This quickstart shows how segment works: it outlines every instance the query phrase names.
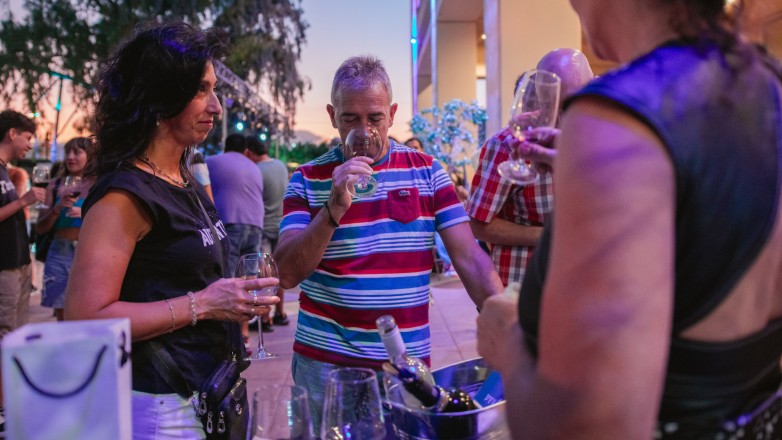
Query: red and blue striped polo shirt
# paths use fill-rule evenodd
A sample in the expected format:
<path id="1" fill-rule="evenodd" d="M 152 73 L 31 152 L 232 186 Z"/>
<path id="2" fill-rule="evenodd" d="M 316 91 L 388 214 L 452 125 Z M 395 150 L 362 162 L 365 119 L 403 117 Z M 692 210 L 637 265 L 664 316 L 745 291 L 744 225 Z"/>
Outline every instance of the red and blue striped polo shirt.
<path id="1" fill-rule="evenodd" d="M 432 250 L 435 232 L 469 220 L 456 196 L 451 179 L 435 159 L 407 147 L 392 143 L 390 150 L 383 159 L 372 165 L 379 184 L 375 195 L 365 198 L 354 198 L 351 207 L 343 217 L 315 271 L 301 283 L 300 310 L 294 345 L 295 352 L 320 361 L 346 366 L 363 366 L 378 369 L 387 356 L 374 322 L 380 315 L 391 314 L 395 318 L 410 355 L 428 360 L 431 351 L 429 324 L 429 277 L 433 262 Z M 337 147 L 324 155 L 300 167 L 293 175 L 286 192 L 281 232 L 305 228 L 329 198 L 333 169 L 345 160 Z"/>

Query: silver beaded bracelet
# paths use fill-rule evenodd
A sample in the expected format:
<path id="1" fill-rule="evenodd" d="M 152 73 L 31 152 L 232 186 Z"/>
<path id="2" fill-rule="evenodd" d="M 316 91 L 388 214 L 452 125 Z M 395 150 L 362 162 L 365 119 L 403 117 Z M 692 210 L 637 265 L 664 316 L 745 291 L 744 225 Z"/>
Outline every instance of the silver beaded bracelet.
<path id="1" fill-rule="evenodd" d="M 191 322 L 191 326 L 195 326 L 196 325 L 198 320 L 197 317 L 196 311 L 195 298 L 194 293 L 190 291 L 191 292 L 187 292 L 187 294 L 190 299 L 190 309 L 192 318 Z"/>

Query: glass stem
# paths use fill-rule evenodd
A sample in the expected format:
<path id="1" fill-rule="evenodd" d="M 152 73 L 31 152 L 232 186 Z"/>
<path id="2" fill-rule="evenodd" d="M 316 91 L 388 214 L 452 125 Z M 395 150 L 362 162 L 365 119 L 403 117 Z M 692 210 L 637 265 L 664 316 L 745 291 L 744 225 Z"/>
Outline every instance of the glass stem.
<path id="1" fill-rule="evenodd" d="M 258 316 L 258 334 L 259 332 L 258 345 L 257 351 L 260 355 L 261 352 L 265 352 L 264 344 L 263 339 L 262 320 L 262 316 Z"/>

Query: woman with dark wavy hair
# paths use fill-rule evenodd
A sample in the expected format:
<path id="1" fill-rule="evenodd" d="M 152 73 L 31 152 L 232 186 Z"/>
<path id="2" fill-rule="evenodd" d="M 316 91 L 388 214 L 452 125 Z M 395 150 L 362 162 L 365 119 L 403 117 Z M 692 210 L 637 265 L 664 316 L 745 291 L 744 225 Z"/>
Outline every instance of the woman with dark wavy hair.
<path id="1" fill-rule="evenodd" d="M 502 373 L 506 388 L 508 419 L 516 438 L 625 439 L 782 438 L 780 359 L 782 355 L 782 160 L 782 77 L 778 63 L 734 32 L 724 0 L 571 0 L 596 55 L 622 63 L 622 67 L 591 82 L 568 100 L 557 146 L 555 216 L 552 231 L 545 231 L 525 278 L 518 306 L 506 298 L 487 299 L 478 321 L 480 353 Z"/>
<path id="2" fill-rule="evenodd" d="M 244 280 L 224 277 L 222 255 L 227 253 L 227 241 L 215 208 L 200 185 L 192 181 L 186 167 L 187 148 L 204 141 L 222 111 L 215 91 L 216 79 L 213 60 L 221 54 L 224 39 L 214 30 L 202 31 L 181 22 L 140 29 L 104 64 L 98 84 L 99 100 L 96 113 L 96 153 L 87 170 L 97 178 L 83 206 L 84 220 L 66 298 L 65 319 L 97 319 L 127 317 L 131 320 L 133 382 L 133 422 L 135 439 L 176 438 L 204 438 L 205 433 L 187 396 L 177 395 L 158 370 L 146 345 L 153 340 L 171 355 L 192 390 L 199 390 L 215 367 L 232 353 L 244 353 L 237 323 L 267 312 L 277 297 L 254 298 L 246 292 L 277 284 L 277 279 Z"/>

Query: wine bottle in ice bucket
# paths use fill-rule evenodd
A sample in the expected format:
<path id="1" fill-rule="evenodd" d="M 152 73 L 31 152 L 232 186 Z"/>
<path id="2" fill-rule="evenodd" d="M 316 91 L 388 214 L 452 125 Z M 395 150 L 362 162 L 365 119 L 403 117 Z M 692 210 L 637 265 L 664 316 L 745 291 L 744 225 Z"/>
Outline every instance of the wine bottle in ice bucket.
<path id="1" fill-rule="evenodd" d="M 385 364 L 383 368 L 386 373 L 400 382 L 404 389 L 403 397 L 405 406 L 416 409 L 423 409 L 434 412 L 455 412 L 468 411 L 477 408 L 470 396 L 462 391 L 455 388 L 446 390 L 436 385 L 433 377 L 429 368 L 423 360 L 408 355 L 398 327 L 393 317 L 389 315 L 383 315 L 375 321 L 388 354 L 390 362 Z"/>
<path id="2" fill-rule="evenodd" d="M 385 347 L 389 357 L 389 361 L 398 368 L 403 368 L 408 371 L 415 373 L 417 376 L 431 385 L 436 384 L 429 368 L 425 362 L 419 358 L 408 356 L 407 351 L 399 329 L 392 315 L 383 315 L 375 321 L 382 341 Z M 404 401 L 400 403 L 412 408 L 421 408 L 421 403 L 401 386 L 401 394 Z M 391 381 L 401 384 L 397 379 L 397 375 L 390 375 Z M 390 394 L 389 399 L 394 400 Z"/>

